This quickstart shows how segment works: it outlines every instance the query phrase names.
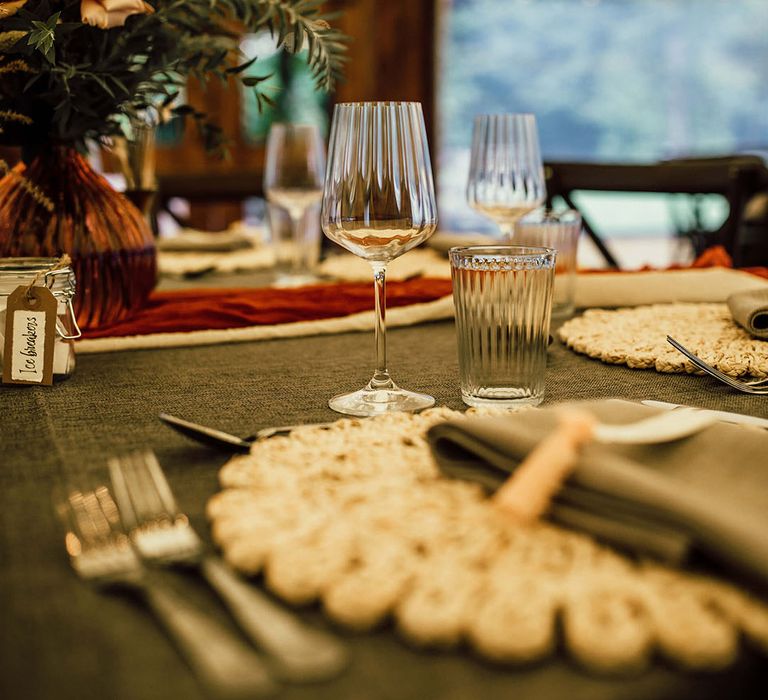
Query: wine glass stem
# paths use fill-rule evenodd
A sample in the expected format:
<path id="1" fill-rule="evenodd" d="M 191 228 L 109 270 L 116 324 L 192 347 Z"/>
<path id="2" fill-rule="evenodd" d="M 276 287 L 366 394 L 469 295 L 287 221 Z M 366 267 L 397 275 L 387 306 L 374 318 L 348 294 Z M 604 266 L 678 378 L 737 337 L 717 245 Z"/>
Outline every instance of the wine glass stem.
<path id="1" fill-rule="evenodd" d="M 386 328 L 386 265 L 381 263 L 373 263 L 375 294 L 375 334 L 376 356 L 376 369 L 369 386 L 373 389 L 383 389 L 392 385 L 392 381 L 389 375 L 387 367 Z"/>
<path id="2" fill-rule="evenodd" d="M 289 216 L 291 224 L 291 239 L 289 247 L 291 257 L 290 262 L 290 270 L 294 273 L 299 273 L 302 269 L 303 242 L 301 239 L 302 231 L 301 227 L 303 220 L 303 211 L 299 214 L 294 210 L 289 210 Z"/>
<path id="3" fill-rule="evenodd" d="M 498 223 L 500 230 L 502 234 L 502 239 L 507 242 L 512 241 L 514 234 L 514 230 L 515 222 L 511 221 L 502 221 Z"/>

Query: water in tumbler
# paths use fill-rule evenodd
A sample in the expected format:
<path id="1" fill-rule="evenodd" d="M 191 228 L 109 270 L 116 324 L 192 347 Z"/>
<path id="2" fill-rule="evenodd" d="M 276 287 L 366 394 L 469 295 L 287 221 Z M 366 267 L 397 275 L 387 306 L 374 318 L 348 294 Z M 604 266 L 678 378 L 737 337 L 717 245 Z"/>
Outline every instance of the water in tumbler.
<path id="1" fill-rule="evenodd" d="M 518 246 L 457 247 L 450 251 L 456 319 L 461 390 L 463 401 L 470 406 L 536 404 L 542 401 L 544 394 L 544 383 L 556 255 L 555 251 L 545 248 Z"/>

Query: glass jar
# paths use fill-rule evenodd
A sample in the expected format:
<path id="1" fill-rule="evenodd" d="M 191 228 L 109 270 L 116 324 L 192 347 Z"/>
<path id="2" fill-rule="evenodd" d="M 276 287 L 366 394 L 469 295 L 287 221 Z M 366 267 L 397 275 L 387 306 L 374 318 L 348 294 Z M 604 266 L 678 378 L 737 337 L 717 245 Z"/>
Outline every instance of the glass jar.
<path id="1" fill-rule="evenodd" d="M 18 287 L 31 284 L 38 273 L 42 273 L 34 284 L 47 287 L 58 301 L 57 312 L 56 335 L 54 341 L 53 380 L 60 380 L 68 377 L 73 373 L 75 366 L 75 352 L 73 340 L 82 336 L 76 321 L 72 303 L 76 289 L 75 275 L 70 265 L 56 270 L 51 269 L 58 263 L 58 258 L 33 258 L 0 258 L 0 369 L 2 368 L 7 300 L 9 295 Z"/>

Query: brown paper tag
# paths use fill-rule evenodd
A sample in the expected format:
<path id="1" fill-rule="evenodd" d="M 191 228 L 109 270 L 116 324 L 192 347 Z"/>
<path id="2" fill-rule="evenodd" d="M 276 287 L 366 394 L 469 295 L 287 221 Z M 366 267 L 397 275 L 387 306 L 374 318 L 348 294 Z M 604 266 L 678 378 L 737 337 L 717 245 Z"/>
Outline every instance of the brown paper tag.
<path id="1" fill-rule="evenodd" d="M 19 286 L 7 297 L 2 381 L 6 384 L 52 384 L 54 348 L 58 303 L 51 291 L 45 287 L 35 286 L 30 289 L 26 286 Z"/>

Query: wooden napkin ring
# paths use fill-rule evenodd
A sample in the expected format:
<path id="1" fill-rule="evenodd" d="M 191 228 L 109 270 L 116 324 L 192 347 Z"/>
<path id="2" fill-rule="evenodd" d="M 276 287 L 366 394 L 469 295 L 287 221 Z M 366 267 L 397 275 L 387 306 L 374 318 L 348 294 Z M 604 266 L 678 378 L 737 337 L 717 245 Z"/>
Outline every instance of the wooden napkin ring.
<path id="1" fill-rule="evenodd" d="M 533 449 L 526 458 L 494 495 L 493 500 L 497 507 L 516 521 L 522 523 L 533 523 L 548 509 L 552 499 L 575 466 L 582 446 L 592 440 L 597 419 L 585 412 L 567 408 L 559 413 L 558 426 Z"/>

